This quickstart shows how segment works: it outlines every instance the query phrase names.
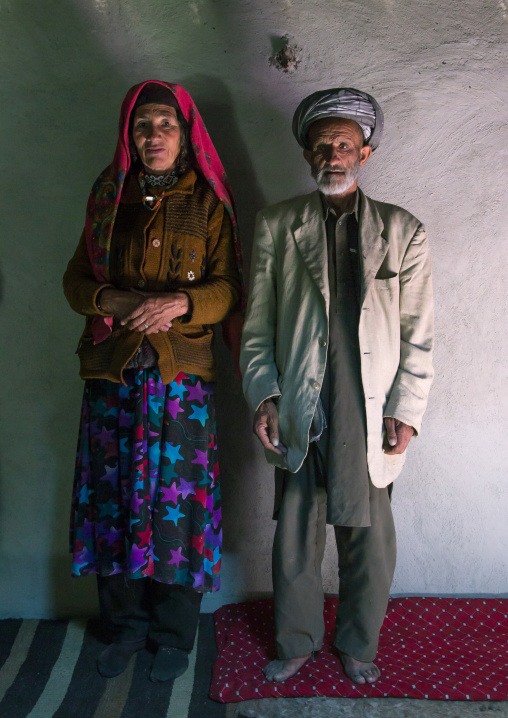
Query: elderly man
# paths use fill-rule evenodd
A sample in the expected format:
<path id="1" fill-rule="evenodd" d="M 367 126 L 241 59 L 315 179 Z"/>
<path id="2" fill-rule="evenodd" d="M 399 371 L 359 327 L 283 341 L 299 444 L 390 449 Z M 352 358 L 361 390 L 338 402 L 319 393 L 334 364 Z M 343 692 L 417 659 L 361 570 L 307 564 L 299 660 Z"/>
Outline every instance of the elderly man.
<path id="1" fill-rule="evenodd" d="M 338 549 L 340 586 L 334 645 L 346 675 L 356 683 L 373 683 L 381 674 L 374 661 L 395 565 L 396 545 L 390 501 L 391 485 L 401 470 L 410 438 L 419 432 L 433 375 L 431 362 L 433 323 L 430 258 L 427 238 L 422 224 L 403 208 L 370 199 L 357 186 L 358 173 L 381 141 L 383 113 L 373 97 L 355 89 L 339 88 L 314 93 L 302 101 L 294 116 L 293 129 L 319 190 L 281 203 L 259 212 L 253 253 L 251 291 L 244 330 L 241 362 L 246 396 L 255 413 L 254 430 L 264 447 L 267 460 L 276 466 L 275 516 L 278 520 L 273 547 L 273 577 L 278 658 L 264 669 L 268 680 L 283 681 L 295 674 L 322 644 L 324 632 L 321 570 L 327 523 L 333 525 Z"/>

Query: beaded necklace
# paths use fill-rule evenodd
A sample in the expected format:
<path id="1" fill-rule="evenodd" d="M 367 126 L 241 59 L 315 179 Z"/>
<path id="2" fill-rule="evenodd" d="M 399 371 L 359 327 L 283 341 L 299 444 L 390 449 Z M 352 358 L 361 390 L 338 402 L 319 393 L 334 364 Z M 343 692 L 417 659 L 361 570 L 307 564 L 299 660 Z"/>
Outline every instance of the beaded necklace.
<path id="1" fill-rule="evenodd" d="M 137 175 L 143 198 L 143 205 L 154 212 L 159 206 L 162 200 L 170 188 L 176 183 L 178 176 L 175 170 L 168 175 L 156 175 L 146 174 L 143 170 Z M 163 190 L 161 194 L 147 190 L 147 186 L 155 188 L 161 187 Z"/>

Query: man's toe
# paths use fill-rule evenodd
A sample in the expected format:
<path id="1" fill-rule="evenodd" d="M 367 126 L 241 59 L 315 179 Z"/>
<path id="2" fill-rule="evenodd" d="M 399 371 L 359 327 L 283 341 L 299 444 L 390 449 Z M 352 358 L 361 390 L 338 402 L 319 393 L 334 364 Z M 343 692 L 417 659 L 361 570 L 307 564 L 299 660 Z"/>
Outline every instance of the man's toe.
<path id="1" fill-rule="evenodd" d="M 274 681 L 278 680 L 277 676 L 278 670 L 277 662 L 273 661 L 263 668 L 263 672 L 265 677 L 268 681 Z"/>
<path id="2" fill-rule="evenodd" d="M 365 677 L 362 673 L 355 673 L 357 674 L 353 674 L 351 678 L 355 683 L 360 684 L 365 684 L 367 681 Z"/>
<path id="3" fill-rule="evenodd" d="M 379 669 L 375 666 L 363 672 L 363 674 L 365 678 L 368 683 L 373 683 L 380 677 L 380 673 Z"/>

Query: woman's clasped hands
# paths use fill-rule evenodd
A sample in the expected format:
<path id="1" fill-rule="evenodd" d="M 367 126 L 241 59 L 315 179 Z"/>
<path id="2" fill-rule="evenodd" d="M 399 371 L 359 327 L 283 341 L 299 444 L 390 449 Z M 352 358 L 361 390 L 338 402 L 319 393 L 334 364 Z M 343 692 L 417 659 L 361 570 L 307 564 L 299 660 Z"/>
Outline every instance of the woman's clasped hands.
<path id="1" fill-rule="evenodd" d="M 113 314 L 125 328 L 134 331 L 138 331 L 144 334 L 153 334 L 163 331 L 168 331 L 171 327 L 174 319 L 189 313 L 190 309 L 190 300 L 187 294 L 183 292 L 158 292 L 148 293 L 135 290 L 126 291 L 109 288 L 102 289 L 100 300 L 102 309 L 106 312 Z"/>

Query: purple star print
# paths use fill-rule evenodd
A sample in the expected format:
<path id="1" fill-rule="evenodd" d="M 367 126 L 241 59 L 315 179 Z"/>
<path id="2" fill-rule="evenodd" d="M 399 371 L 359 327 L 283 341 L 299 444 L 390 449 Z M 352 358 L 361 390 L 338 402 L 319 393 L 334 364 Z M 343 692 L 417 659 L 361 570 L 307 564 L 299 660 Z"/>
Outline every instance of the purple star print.
<path id="1" fill-rule="evenodd" d="M 196 482 L 188 482 L 181 478 L 180 479 L 180 484 L 178 488 L 182 495 L 183 499 L 186 499 L 189 494 L 194 495 L 196 494 L 194 487 L 196 484 Z"/>

